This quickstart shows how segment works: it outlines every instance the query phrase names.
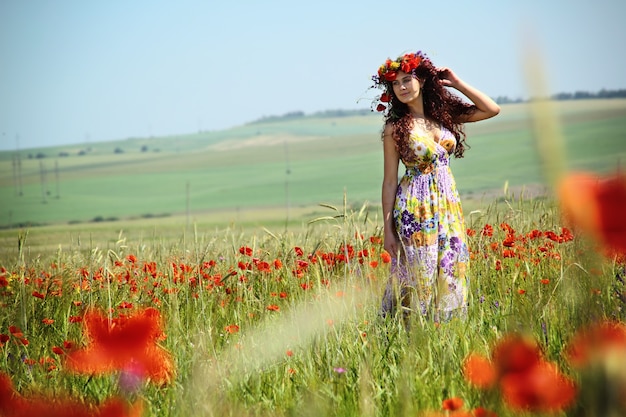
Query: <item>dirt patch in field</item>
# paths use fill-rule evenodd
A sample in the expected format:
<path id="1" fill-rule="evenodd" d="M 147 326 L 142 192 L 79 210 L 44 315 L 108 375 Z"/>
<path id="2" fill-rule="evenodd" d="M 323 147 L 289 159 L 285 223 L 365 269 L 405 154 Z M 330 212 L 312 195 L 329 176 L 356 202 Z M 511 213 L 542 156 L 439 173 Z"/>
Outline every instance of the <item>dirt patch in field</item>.
<path id="1" fill-rule="evenodd" d="M 261 135 L 243 139 L 229 139 L 209 146 L 208 149 L 215 151 L 226 151 L 235 150 L 243 148 L 256 147 L 262 147 L 284 145 L 285 143 L 302 142 L 324 139 L 329 139 L 318 136 L 304 136 L 282 135 Z"/>

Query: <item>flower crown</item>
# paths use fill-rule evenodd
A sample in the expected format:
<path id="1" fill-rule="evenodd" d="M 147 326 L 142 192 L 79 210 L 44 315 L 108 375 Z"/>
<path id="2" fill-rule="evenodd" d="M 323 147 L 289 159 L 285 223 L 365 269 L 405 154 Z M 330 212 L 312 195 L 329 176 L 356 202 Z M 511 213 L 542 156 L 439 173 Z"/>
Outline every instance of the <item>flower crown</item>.
<path id="1" fill-rule="evenodd" d="M 388 58 L 379 68 L 376 75 L 372 76 L 374 84 L 373 88 L 380 88 L 385 90 L 382 95 L 375 99 L 373 103 L 379 102 L 376 108 L 376 111 L 383 112 L 388 108 L 384 103 L 390 103 L 391 97 L 387 90 L 388 83 L 396 79 L 398 71 L 402 71 L 410 75 L 420 64 L 422 60 L 427 59 L 421 51 L 414 53 L 407 53 L 393 60 Z"/>

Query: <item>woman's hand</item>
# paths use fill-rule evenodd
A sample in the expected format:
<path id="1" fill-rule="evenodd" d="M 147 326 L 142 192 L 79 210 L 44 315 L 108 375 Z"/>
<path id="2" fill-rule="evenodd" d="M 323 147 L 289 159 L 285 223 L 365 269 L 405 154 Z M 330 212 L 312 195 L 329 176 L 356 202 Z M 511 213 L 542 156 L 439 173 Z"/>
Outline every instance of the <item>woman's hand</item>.
<path id="1" fill-rule="evenodd" d="M 475 105 L 475 109 L 471 114 L 462 116 L 457 122 L 463 123 L 470 122 L 474 122 L 487 119 L 495 116 L 500 112 L 500 108 L 498 104 L 486 94 L 468 84 L 461 79 L 450 69 L 446 67 L 437 68 L 438 73 L 438 77 L 442 86 L 450 87 L 454 88 L 467 97 Z"/>
<path id="2" fill-rule="evenodd" d="M 446 67 L 437 68 L 438 73 L 438 77 L 442 85 L 447 87 L 458 88 L 462 81 L 452 70 Z"/>
<path id="3" fill-rule="evenodd" d="M 389 254 L 392 258 L 396 258 L 398 256 L 399 244 L 398 238 L 396 237 L 395 233 L 386 230 L 384 234 L 384 248 Z"/>

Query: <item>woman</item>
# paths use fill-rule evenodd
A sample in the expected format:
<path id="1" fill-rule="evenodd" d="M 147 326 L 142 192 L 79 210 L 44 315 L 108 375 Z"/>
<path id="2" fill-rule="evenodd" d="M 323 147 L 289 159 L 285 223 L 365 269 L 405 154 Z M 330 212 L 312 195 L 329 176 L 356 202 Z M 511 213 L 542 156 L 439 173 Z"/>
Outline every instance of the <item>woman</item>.
<path id="1" fill-rule="evenodd" d="M 399 285 L 405 321 L 410 310 L 416 307 L 435 321 L 448 320 L 454 316 L 465 317 L 467 312 L 469 279 L 467 275 L 469 256 L 463 214 L 455 182 L 449 167 L 449 156 L 462 157 L 465 150 L 465 136 L 462 124 L 491 118 L 499 113 L 500 107 L 485 94 L 463 81 L 450 68 L 436 68 L 424 54 L 419 52 L 405 54 L 394 61 L 387 59 L 373 78 L 376 87 L 384 89 L 376 109 L 385 113 L 385 123 L 382 135 L 384 150 L 384 177 L 382 187 L 382 205 L 384 220 L 384 248 L 392 256 L 391 277 L 386 287 L 381 311 L 385 317 L 396 310 L 395 286 Z M 398 183 L 398 170 L 401 160 L 407 171 Z M 447 87 L 455 89 L 469 99 L 470 103 L 453 94 Z M 417 300 L 416 306 L 412 304 L 413 292 Z"/>

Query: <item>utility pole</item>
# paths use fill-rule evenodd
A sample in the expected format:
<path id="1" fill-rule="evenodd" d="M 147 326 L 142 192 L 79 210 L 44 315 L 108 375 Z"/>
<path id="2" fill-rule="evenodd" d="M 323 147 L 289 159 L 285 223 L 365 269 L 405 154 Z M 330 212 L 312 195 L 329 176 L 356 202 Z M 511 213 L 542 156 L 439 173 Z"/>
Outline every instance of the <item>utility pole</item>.
<path id="1" fill-rule="evenodd" d="M 44 165 L 42 160 L 40 160 L 40 173 L 42 192 L 42 203 L 45 204 L 47 203 L 46 194 L 46 175 Z"/>
<path id="2" fill-rule="evenodd" d="M 187 181 L 186 186 L 186 223 L 188 229 L 190 225 L 190 183 L 191 182 Z"/>
<path id="3" fill-rule="evenodd" d="M 14 154 L 12 158 L 13 177 L 14 187 L 15 196 L 19 195 L 18 187 L 17 170 L 17 154 Z"/>
<path id="4" fill-rule="evenodd" d="M 56 198 L 59 199 L 60 199 L 60 192 L 59 175 L 58 160 L 55 160 L 55 171 L 56 189 Z"/>
<path id="5" fill-rule="evenodd" d="M 285 181 L 285 187 L 286 209 L 286 213 L 285 230 L 287 230 L 290 216 L 290 209 L 289 186 L 289 176 L 291 172 L 289 159 L 288 142 L 286 139 L 284 143 L 285 145 L 286 172 Z"/>
<path id="6" fill-rule="evenodd" d="M 17 148 L 16 157 L 16 167 L 18 183 L 18 191 L 19 189 L 18 195 L 21 196 L 23 195 L 22 188 L 21 166 L 21 158 L 19 144 L 19 134 L 17 134 L 16 137 L 16 150 Z"/>

